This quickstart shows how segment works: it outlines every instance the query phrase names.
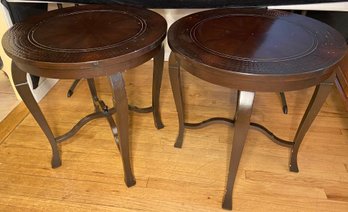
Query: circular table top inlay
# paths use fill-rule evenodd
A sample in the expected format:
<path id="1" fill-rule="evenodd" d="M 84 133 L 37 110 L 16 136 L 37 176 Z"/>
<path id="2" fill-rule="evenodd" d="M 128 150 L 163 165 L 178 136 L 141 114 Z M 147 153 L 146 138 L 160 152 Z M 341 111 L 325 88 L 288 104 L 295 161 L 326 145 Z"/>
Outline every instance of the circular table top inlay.
<path id="1" fill-rule="evenodd" d="M 336 30 L 329 26 L 316 20 L 300 15 L 276 10 L 258 9 L 247 9 L 225 8 L 204 11 L 192 14 L 182 18 L 175 22 L 170 28 L 168 32 L 168 42 L 173 52 L 181 59 L 191 61 L 186 64 L 200 64 L 214 69 L 246 75 L 262 75 L 273 76 L 296 75 L 310 74 L 317 71 L 322 71 L 327 69 L 340 60 L 346 51 L 346 44 L 344 38 Z"/>
<path id="2" fill-rule="evenodd" d="M 155 12 L 145 9 L 114 4 L 115 5 L 87 5 L 54 10 L 28 19 L 21 23 L 15 25 L 3 35 L 2 43 L 7 54 L 17 62 L 34 64 L 38 66 L 46 68 L 51 67 L 54 63 L 70 65 L 92 64 L 94 66 L 102 63 L 107 64 L 124 63 L 133 59 L 144 55 L 161 47 L 162 42 L 166 35 L 167 24 L 164 18 Z"/>
<path id="3" fill-rule="evenodd" d="M 145 21 L 137 16 L 120 11 L 108 10 L 97 11 L 89 10 L 56 16 L 44 20 L 36 25 L 29 33 L 29 41 L 41 48 L 45 48 L 54 51 L 58 51 L 77 52 L 84 51 L 84 52 L 111 48 L 122 45 L 125 42 L 135 38 L 143 33 L 146 28 Z M 62 37 L 65 37 L 64 42 L 51 42 L 55 40 L 61 40 Z M 94 41 L 98 39 L 98 43 Z M 124 26 L 121 28 L 118 26 Z"/>
<path id="4" fill-rule="evenodd" d="M 281 61 L 299 58 L 315 50 L 317 46 L 318 42 L 314 33 L 294 23 L 289 22 L 285 20 L 277 19 L 270 17 L 230 14 L 232 15 L 219 16 L 209 19 L 205 19 L 195 25 L 191 30 L 192 39 L 199 46 L 207 51 L 220 56 L 232 59 L 248 61 Z M 287 48 L 288 44 L 292 44 L 292 48 Z M 286 51 L 282 50 L 285 48 L 289 49 Z"/>

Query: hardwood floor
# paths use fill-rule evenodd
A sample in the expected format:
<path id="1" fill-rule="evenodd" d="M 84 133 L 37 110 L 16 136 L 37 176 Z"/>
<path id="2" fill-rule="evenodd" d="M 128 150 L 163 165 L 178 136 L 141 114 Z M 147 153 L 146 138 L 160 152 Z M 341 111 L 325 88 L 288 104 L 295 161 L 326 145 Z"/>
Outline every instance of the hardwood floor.
<path id="1" fill-rule="evenodd" d="M 13 110 L 9 112 L 9 114 L 3 119 L 5 120 L 0 121 L 0 143 L 7 138 L 17 126 L 28 114 L 29 112 L 27 108 L 24 104 L 23 102 L 20 102 Z"/>
<path id="2" fill-rule="evenodd" d="M 102 119 L 92 121 L 67 143 L 61 145 L 63 165 L 57 169 L 50 169 L 50 149 L 47 140 L 30 114 L 24 119 L 0 145 L 0 211 L 186 211 L 223 211 L 221 207 L 233 132 L 233 128 L 222 125 L 213 125 L 201 130 L 186 130 L 183 148 L 177 149 L 173 147 L 177 132 L 177 119 L 166 66 L 161 93 L 161 110 L 165 129 L 155 130 L 151 114 L 129 113 L 132 150 L 132 157 L 137 184 L 130 189 L 124 185 L 121 161 L 106 120 Z M 234 211 L 296 211 L 331 212 L 348 211 L 348 115 L 337 92 L 334 88 L 306 137 L 299 154 L 299 173 L 288 172 L 289 150 L 273 143 L 263 135 L 255 131 L 250 130 L 237 176 L 234 193 Z M 313 90 L 313 88 L 299 91 L 286 93 L 289 107 L 289 115 L 283 115 L 279 94 L 275 93 L 257 93 L 253 112 L 252 121 L 261 123 L 285 139 L 292 139 Z M 82 81 L 71 98 L 66 98 L 66 92 L 72 81 L 60 81 L 40 103 L 53 131 L 58 135 L 63 133 L 73 126 L 79 119 L 93 110 L 86 81 Z M 187 120 L 198 121 L 214 116 L 233 117 L 237 92 L 201 81 L 188 74 L 184 74 Z M 125 75 L 129 102 L 141 106 L 149 106 L 151 101 L 151 63 L 147 63 L 134 70 L 128 70 Z M 100 97 L 111 106 L 111 94 L 106 78 L 96 79 Z"/>

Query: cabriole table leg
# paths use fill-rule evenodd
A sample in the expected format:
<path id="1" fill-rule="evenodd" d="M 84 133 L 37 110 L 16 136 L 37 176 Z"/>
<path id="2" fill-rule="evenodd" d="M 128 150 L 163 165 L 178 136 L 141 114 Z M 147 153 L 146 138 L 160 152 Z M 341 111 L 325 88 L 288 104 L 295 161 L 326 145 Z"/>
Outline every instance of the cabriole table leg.
<path id="1" fill-rule="evenodd" d="M 160 95 L 160 91 L 162 79 L 164 62 L 164 48 L 162 44 L 160 52 L 154 57 L 153 62 L 153 75 L 152 96 L 152 102 L 153 112 L 154 122 L 157 129 L 161 129 L 164 127 L 163 123 L 161 119 L 160 110 L 160 105 L 159 101 Z"/>
<path id="2" fill-rule="evenodd" d="M 222 206 L 225 210 L 226 209 L 232 210 L 232 196 L 234 183 L 242 153 L 250 125 L 250 119 L 252 112 L 252 108 L 255 94 L 253 93 L 255 92 L 238 91 L 238 95 L 237 106 L 235 117 L 235 127 L 231 154 L 227 181 L 226 190 Z"/>
<path id="3" fill-rule="evenodd" d="M 112 87 L 113 101 L 114 106 L 116 109 L 116 124 L 118 129 L 119 145 L 120 152 L 123 165 L 125 180 L 126 186 L 130 187 L 136 184 L 136 182 L 132 171 L 130 159 L 129 140 L 128 127 L 128 102 L 125 87 L 124 81 L 121 72 L 118 72 L 108 77 Z"/>
<path id="4" fill-rule="evenodd" d="M 20 70 L 14 62 L 12 62 L 12 75 L 15 86 L 18 92 L 24 103 L 27 107 L 41 128 L 48 139 L 50 143 L 52 151 L 52 158 L 51 162 L 52 168 L 56 168 L 61 166 L 61 160 L 56 140 L 43 114 L 34 97 L 33 96 L 28 84 L 26 77 L 27 73 Z"/>
<path id="5" fill-rule="evenodd" d="M 332 75 L 329 79 L 317 85 L 310 101 L 302 119 L 294 139 L 294 144 L 291 150 L 291 155 L 289 167 L 290 171 L 294 172 L 298 172 L 299 171 L 297 161 L 297 157 L 299 149 L 300 146 L 304 137 L 321 108 L 330 92 L 334 82 L 334 75 Z"/>
<path id="6" fill-rule="evenodd" d="M 181 83 L 180 74 L 180 67 L 178 63 L 175 58 L 174 54 L 172 52 L 169 59 L 169 73 L 171 85 L 175 103 L 178 116 L 179 124 L 179 130 L 177 138 L 175 143 L 174 146 L 178 148 L 181 148 L 183 143 L 184 129 L 184 111 L 182 93 Z"/>

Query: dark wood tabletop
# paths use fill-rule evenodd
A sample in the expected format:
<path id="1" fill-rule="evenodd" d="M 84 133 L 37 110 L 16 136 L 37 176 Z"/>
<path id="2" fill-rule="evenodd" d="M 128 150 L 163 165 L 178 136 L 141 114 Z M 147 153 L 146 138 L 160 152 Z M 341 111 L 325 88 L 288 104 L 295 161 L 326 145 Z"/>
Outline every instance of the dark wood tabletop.
<path id="1" fill-rule="evenodd" d="M 221 85 L 242 90 L 277 91 L 294 90 L 315 85 L 332 74 L 330 67 L 337 63 L 343 56 L 346 50 L 345 39 L 335 30 L 329 26 L 318 21 L 301 15 L 273 10 L 261 9 L 233 9 L 232 8 L 205 11 L 184 17 L 171 26 L 168 33 L 168 41 L 172 50 L 179 59 L 181 67 L 196 67 L 186 69 L 191 73 L 210 82 Z"/>
<path id="2" fill-rule="evenodd" d="M 118 5 L 88 5 L 75 8 L 68 8 L 52 11 L 30 19 L 16 25 L 3 35 L 2 43 L 7 54 L 16 61 L 17 65 L 26 64 L 24 70 L 32 74 L 52 78 L 72 78 L 93 77 L 110 74 L 119 71 L 138 65 L 152 58 L 159 49 L 166 35 L 166 22 L 163 17 L 151 11 L 137 8 Z M 115 70 L 115 67 L 120 67 L 120 70 Z"/>

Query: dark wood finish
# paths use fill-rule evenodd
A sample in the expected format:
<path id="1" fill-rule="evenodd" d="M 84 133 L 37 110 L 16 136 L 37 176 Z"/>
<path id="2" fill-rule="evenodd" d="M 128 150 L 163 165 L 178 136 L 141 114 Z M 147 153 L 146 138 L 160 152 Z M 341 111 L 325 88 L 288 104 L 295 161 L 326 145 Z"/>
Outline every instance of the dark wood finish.
<path id="1" fill-rule="evenodd" d="M 228 173 L 225 196 L 222 205 L 223 208 L 232 210 L 232 197 L 233 187 L 238 168 L 241 157 L 246 139 L 248 131 L 250 124 L 250 118 L 251 116 L 255 93 L 253 92 L 242 91 L 238 91 L 237 100 L 237 106 L 234 120 L 239 120 L 235 122 L 235 131 L 233 139 L 232 148 L 230 159 L 229 169 Z"/>
<path id="2" fill-rule="evenodd" d="M 165 38 L 167 25 L 163 17 L 149 10 L 118 5 L 107 6 L 97 5 L 82 6 L 67 8 L 49 12 L 15 25 L 5 33 L 2 42 L 5 51 L 13 60 L 12 74 L 15 85 L 24 102 L 46 135 L 51 145 L 53 154 L 52 167 L 57 167 L 61 165 L 61 161 L 57 144 L 66 140 L 77 133 L 80 128 L 95 118 L 105 117 L 108 121 L 117 146 L 120 151 L 124 169 L 125 182 L 128 187 L 135 185 L 135 179 L 131 167 L 128 128 L 128 108 L 141 112 L 153 112 L 156 128 L 163 128 L 159 110 L 159 99 L 163 68 L 164 52 L 162 42 Z M 47 123 L 40 109 L 31 92 L 26 79 L 26 73 L 52 78 L 65 79 L 76 79 L 87 78 L 88 83 L 94 106 L 96 111 L 83 118 L 69 131 L 63 135 L 55 137 Z M 140 108 L 133 106 L 128 106 L 122 72 L 141 64 L 154 57 L 154 70 L 152 107 Z M 98 97 L 93 78 L 100 76 L 108 76 L 113 90 L 114 107 L 109 109 Z M 116 124 L 111 115 L 116 113 Z"/>
<path id="3" fill-rule="evenodd" d="M 166 34 L 166 22 L 161 16 L 151 11 L 137 8 L 115 5 L 101 6 L 103 5 L 89 5 L 87 6 L 66 8 L 49 12 L 32 18 L 23 23 L 18 24 L 11 28 L 3 37 L 2 42 L 5 50 L 8 55 L 15 60 L 19 68 L 25 67 L 26 72 L 44 77 L 66 79 L 72 78 L 73 79 L 108 75 L 134 67 L 141 64 L 155 56 L 161 47 L 161 44 Z"/>
<path id="4" fill-rule="evenodd" d="M 346 50 L 345 40 L 338 32 L 329 26 L 313 19 L 304 16 L 278 11 L 263 9 L 220 9 L 196 13 L 185 17 L 177 21 L 169 28 L 168 41 L 172 51 L 169 62 L 170 78 L 179 121 L 179 131 L 175 146 L 181 148 L 183 141 L 185 128 L 200 128 L 211 123 L 224 122 L 236 127 L 233 140 L 233 144 L 224 200 L 222 206 L 226 209 L 232 209 L 232 196 L 233 186 L 243 148 L 249 128 L 257 129 L 269 137 L 273 141 L 283 146 L 291 148 L 290 171 L 298 172 L 297 155 L 301 142 L 329 93 L 338 63 L 342 58 Z M 266 128 L 259 124 L 250 122 L 250 118 L 255 91 L 269 92 L 297 90 L 317 85 L 317 86 L 293 141 L 286 141 L 277 137 Z M 182 68 L 201 79 L 215 84 L 239 90 L 238 101 L 235 120 L 219 117 L 215 117 L 199 123 L 185 123 L 180 73 Z"/>
<path id="5" fill-rule="evenodd" d="M 31 92 L 30 88 L 28 84 L 25 72 L 18 68 L 16 64 L 12 61 L 11 74 L 12 72 L 12 77 L 18 93 L 21 97 L 23 101 L 28 108 L 31 113 L 48 139 L 51 146 L 52 152 L 52 159 L 51 163 L 53 169 L 61 166 L 61 161 L 57 141 L 46 120 L 34 97 Z"/>
<path id="6" fill-rule="evenodd" d="M 112 93 L 113 95 L 113 104 L 117 111 L 116 118 L 116 123 L 119 129 L 118 131 L 119 139 L 119 147 L 124 168 L 125 182 L 128 187 L 135 185 L 135 179 L 131 168 L 130 159 L 129 161 L 130 156 L 128 140 L 128 105 L 127 94 L 126 94 L 124 81 L 121 73 L 117 73 L 109 77 L 111 85 L 113 89 Z"/>
<path id="7" fill-rule="evenodd" d="M 99 107 L 97 101 L 98 103 L 97 91 L 95 85 L 94 79 L 92 78 L 88 79 L 87 80 L 89 89 L 91 94 L 92 100 L 93 103 L 95 108 L 95 112 L 96 112 L 100 111 Z M 74 82 L 76 82 L 75 80 Z"/>
<path id="8" fill-rule="evenodd" d="M 345 51 L 345 41 L 336 30 L 318 21 L 295 14 L 278 11 L 262 9 L 258 10 L 248 9 L 220 9 L 218 12 L 214 10 L 193 14 L 175 23 L 170 27 L 168 39 L 170 46 L 175 53 L 176 58 L 180 61 L 180 65 L 192 74 L 209 82 L 231 88 L 252 91 L 283 91 L 296 90 L 315 85 L 332 75 L 333 69 L 327 69 L 339 61 Z M 233 83 L 229 80 L 233 76 Z"/>
<path id="9" fill-rule="evenodd" d="M 284 92 L 280 92 L 280 94 L 282 105 L 283 113 L 286 114 L 288 113 L 288 109 L 285 93 Z"/>
<path id="10" fill-rule="evenodd" d="M 180 67 L 177 60 L 174 58 L 174 54 L 172 53 L 170 54 L 169 63 L 169 72 L 171 85 L 175 102 L 177 113 L 178 111 L 179 131 L 175 144 L 173 145 L 178 148 L 181 148 L 183 143 L 184 127 L 184 120 L 185 122 L 184 113 L 184 108 L 182 91 L 180 73 Z"/>
<path id="11" fill-rule="evenodd" d="M 294 138 L 294 144 L 291 150 L 291 157 L 289 166 L 290 170 L 290 171 L 297 172 L 299 171 L 297 161 L 297 156 L 300 145 L 306 133 L 310 127 L 315 118 L 319 112 L 326 99 L 330 92 L 332 88 L 335 75 L 333 74 L 330 78 L 316 86 L 316 88 L 311 99 L 299 126 L 299 127 Z"/>
<path id="12" fill-rule="evenodd" d="M 161 49 L 158 53 L 154 58 L 153 65 L 153 79 L 152 96 L 153 110 L 154 122 L 157 129 L 160 129 L 164 127 L 164 126 L 161 120 L 160 111 L 160 102 L 159 102 L 162 79 L 163 72 L 164 60 L 163 60 L 165 52 L 164 50 L 164 46 L 162 45 Z"/>
<path id="13" fill-rule="evenodd" d="M 346 12 L 321 11 L 307 11 L 306 16 L 319 20 L 331 26 L 341 33 L 344 37 L 345 38 L 347 43 L 348 43 L 348 28 L 347 24 L 348 20 L 348 13 Z M 340 92 L 340 93 L 345 104 L 347 111 L 348 109 L 348 55 L 346 54 L 344 58 L 341 60 L 339 64 L 339 68 L 336 73 L 337 77 L 335 81 L 336 86 Z"/>

